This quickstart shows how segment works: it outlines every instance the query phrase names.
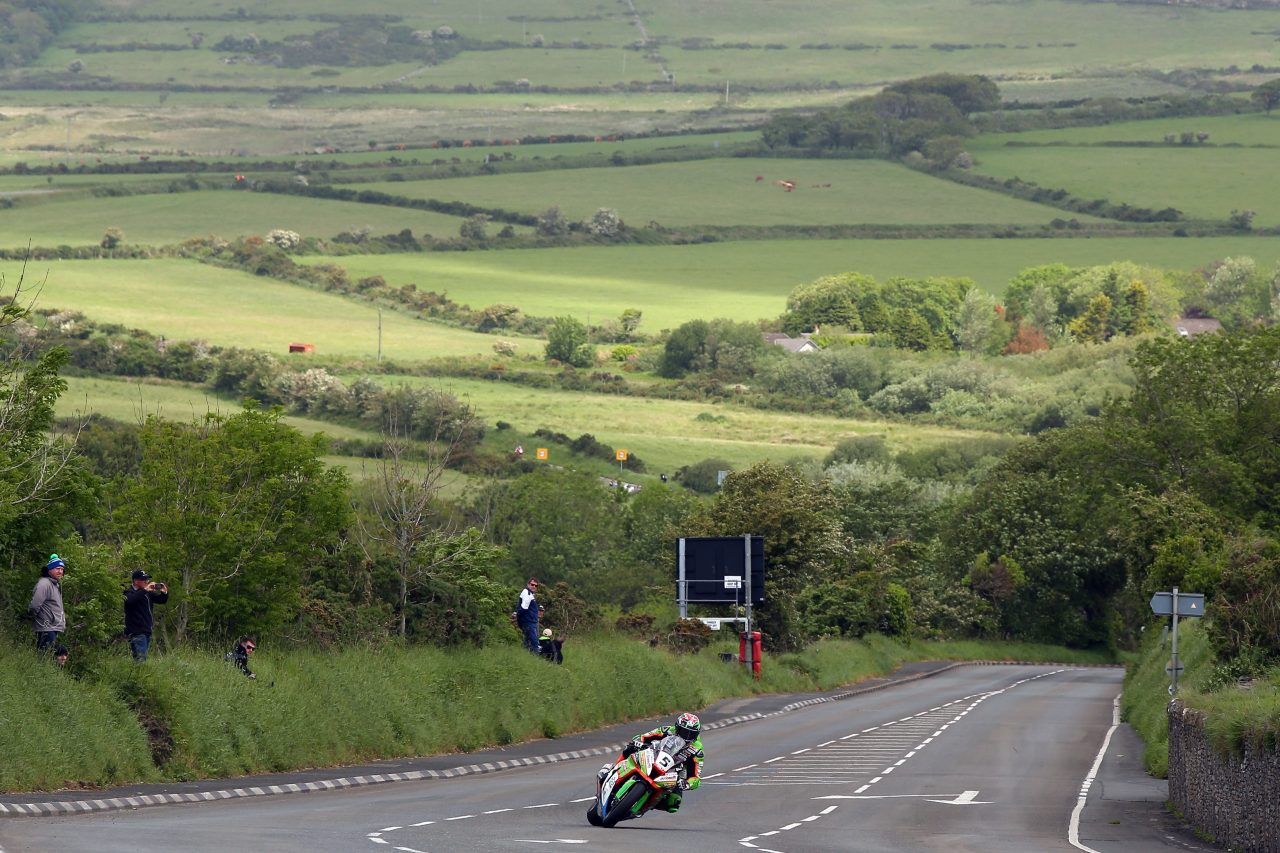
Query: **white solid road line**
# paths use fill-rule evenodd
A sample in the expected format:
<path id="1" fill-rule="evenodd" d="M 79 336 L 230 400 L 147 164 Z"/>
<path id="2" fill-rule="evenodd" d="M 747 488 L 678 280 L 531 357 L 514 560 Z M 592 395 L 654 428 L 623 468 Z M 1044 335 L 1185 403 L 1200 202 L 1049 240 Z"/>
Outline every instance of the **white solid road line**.
<path id="1" fill-rule="evenodd" d="M 1086 804 L 1088 793 L 1097 775 L 1114 733 L 1120 725 L 1120 714 L 1119 705 L 1121 696 L 1117 696 L 1113 701 L 1113 710 L 1112 723 L 1105 736 L 1102 745 L 1088 774 L 1082 784 L 1078 799 L 1070 818 L 1068 842 L 1073 846 L 1088 853 L 1100 853 L 1081 843 L 1079 839 L 1079 825 L 1080 817 Z"/>

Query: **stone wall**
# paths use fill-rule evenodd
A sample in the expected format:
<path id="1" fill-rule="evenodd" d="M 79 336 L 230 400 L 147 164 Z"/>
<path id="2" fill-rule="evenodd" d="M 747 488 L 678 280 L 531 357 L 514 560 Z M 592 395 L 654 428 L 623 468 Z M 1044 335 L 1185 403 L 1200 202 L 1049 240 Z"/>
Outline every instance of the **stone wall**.
<path id="1" fill-rule="evenodd" d="M 1222 846 L 1246 853 L 1280 853 L 1280 752 L 1261 751 L 1249 745 L 1242 755 L 1224 757 L 1216 752 L 1205 730 L 1203 715 L 1174 700 L 1169 707 L 1169 759 L 1168 774 L 1170 801 L 1194 827 L 1206 833 Z"/>

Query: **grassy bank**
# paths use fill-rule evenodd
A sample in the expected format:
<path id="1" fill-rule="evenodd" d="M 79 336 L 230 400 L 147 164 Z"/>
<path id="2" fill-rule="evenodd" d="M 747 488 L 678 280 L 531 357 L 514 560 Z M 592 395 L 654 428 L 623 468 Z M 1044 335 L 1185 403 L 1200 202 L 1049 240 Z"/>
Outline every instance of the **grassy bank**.
<path id="1" fill-rule="evenodd" d="M 954 658 L 1100 662 L 1101 657 L 1049 647 L 997 644 L 902 644 L 875 636 L 859 642 L 821 642 L 800 653 L 767 658 L 764 677 L 757 682 L 719 660 L 716 645 L 697 655 L 677 655 L 607 632 L 569 639 L 564 667 L 553 668 L 515 646 L 449 650 L 425 648 L 340 651 L 271 651 L 255 661 L 259 680 L 250 682 L 214 653 L 187 651 L 157 656 L 140 668 L 121 655 L 80 663 L 78 671 L 62 672 L 25 650 L 7 649 L 0 666 L 0 753 L 8 757 L 0 771 L 0 789 L 11 791 L 119 784 L 134 781 L 204 778 L 342 764 L 399 756 L 460 752 L 580 731 L 684 708 L 700 708 L 727 697 L 833 688 L 885 673 L 910 660 Z"/>
<path id="2" fill-rule="evenodd" d="M 1179 697 L 1189 706 L 1206 713 L 1207 729 L 1216 748 L 1223 754 L 1239 751 L 1247 741 L 1273 751 L 1280 751 L 1280 669 L 1273 669 L 1269 677 L 1241 685 L 1215 666 L 1211 649 L 1198 620 L 1183 620 L 1179 628 L 1179 658 L 1186 668 L 1180 683 Z M 1131 665 L 1126 677 L 1122 706 L 1124 717 L 1147 743 L 1145 761 L 1148 771 L 1160 778 L 1167 776 L 1168 760 L 1167 677 L 1164 667 L 1169 658 L 1169 642 L 1162 639 L 1160 630 L 1150 631 L 1139 658 Z"/>

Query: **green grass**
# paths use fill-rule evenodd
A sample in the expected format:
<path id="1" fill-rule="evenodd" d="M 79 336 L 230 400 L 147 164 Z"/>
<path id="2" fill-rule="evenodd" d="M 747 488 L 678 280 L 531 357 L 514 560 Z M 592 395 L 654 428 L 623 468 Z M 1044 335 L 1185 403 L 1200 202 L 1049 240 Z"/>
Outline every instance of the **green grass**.
<path id="1" fill-rule="evenodd" d="M 1248 113 L 1236 115 L 1173 118 L 1111 123 L 1095 126 L 1030 131 L 1000 134 L 984 134 L 967 143 L 968 150 L 984 156 L 1003 149 L 1012 142 L 1041 145 L 1078 145 L 1114 142 L 1137 142 L 1162 144 L 1167 134 L 1180 135 L 1184 132 L 1205 132 L 1210 134 L 1208 146 L 1236 145 L 1247 146 L 1257 145 L 1280 146 L 1280 111 L 1269 116 L 1264 113 Z"/>
<path id="2" fill-rule="evenodd" d="M 6 757 L 0 764 L 0 791 L 53 790 L 72 784 L 106 785 L 149 780 L 156 776 L 145 737 L 134 716 L 108 686 L 76 679 L 71 671 L 58 669 L 50 656 L 37 656 L 28 644 L 19 649 L 3 643 L 3 661 L 0 665 L 0 753 Z"/>
<path id="3" fill-rule="evenodd" d="M 583 220 L 600 207 L 615 207 L 625 221 L 637 226 L 654 220 L 666 226 L 709 225 L 944 224 L 979 223 L 1004 224 L 1044 224 L 1060 214 L 1055 209 L 934 179 L 896 164 L 875 160 L 847 161 L 744 159 L 735 158 L 617 168 L 582 169 L 410 182 L 378 182 L 363 187 L 411 197 L 444 199 L 536 213 L 556 204 L 570 219 Z M 797 182 L 793 193 L 774 183 L 780 179 Z"/>
<path id="4" fill-rule="evenodd" d="M 372 364 L 377 354 L 379 317 L 376 307 L 342 297 L 189 261 L 163 259 L 143 261 L 74 261 L 32 262 L 27 269 L 28 285 L 45 280 L 38 307 L 79 310 L 97 322 L 120 323 L 178 340 L 202 339 L 218 345 L 254 348 L 287 357 L 287 345 L 295 340 L 313 343 L 321 357 L 368 359 Z M 419 320 L 394 311 L 382 313 L 382 352 L 384 358 L 410 362 L 445 355 L 461 355 L 490 352 L 495 338 Z M 15 262 L 0 262 L 0 275 L 8 282 L 17 282 L 22 266 Z M 541 344 L 525 338 L 512 337 L 521 350 L 541 352 Z"/>
<path id="5" fill-rule="evenodd" d="M 765 459 L 784 461 L 794 457 L 820 458 L 846 436 L 868 433 L 882 434 L 894 449 L 906 449 L 987 435 L 975 431 L 752 409 L 743 407 L 651 398 L 614 398 L 591 393 L 540 389 L 510 383 L 475 380 L 379 377 L 380 382 L 404 381 L 409 384 L 430 384 L 469 402 L 490 426 L 500 418 L 527 434 L 544 427 L 576 437 L 587 431 L 603 442 L 635 452 L 652 475 L 711 457 L 721 457 L 741 468 Z M 565 464 L 566 449 L 548 444 L 552 464 Z M 699 414 L 721 415 L 725 420 L 698 420 Z M 526 452 L 532 457 L 531 441 L 525 443 Z"/>
<path id="6" fill-rule="evenodd" d="M 330 238 L 352 228 L 370 227 L 375 235 L 397 233 L 407 227 L 417 236 L 428 234 L 440 238 L 457 237 L 462 218 L 437 213 L 346 202 L 227 190 L 139 195 L 122 197 L 59 199 L 57 195 L 25 200 L 17 207 L 0 211 L 0 246 L 44 246 L 97 244 L 107 227 L 122 228 L 127 244 L 172 244 L 194 237 L 214 235 L 228 239 L 243 236 L 262 236 L 276 228 L 296 231 L 305 237 Z M 530 228 L 517 228 L 517 232 L 529 232 Z"/>
<path id="7" fill-rule="evenodd" d="M 765 657 L 762 680 L 756 682 L 738 666 L 723 665 L 712 648 L 700 654 L 679 656 L 607 632 L 567 637 L 564 666 L 551 673 L 547 664 L 517 646 L 513 630 L 506 645 L 443 650 L 424 647 L 337 651 L 281 650 L 262 644 L 253 665 L 259 680 L 250 681 L 221 659 L 221 651 L 158 652 L 141 668 L 119 651 L 77 658 L 79 682 L 66 677 L 25 649 L 6 648 L 0 662 L 0 703 L 6 718 L 24 720 L 0 737 L 7 759 L 0 773 L 0 790 L 54 789 L 72 781 L 96 785 L 155 779 L 191 779 L 354 763 L 379 758 L 464 751 L 565 734 L 688 708 L 698 709 L 728 697 L 832 688 L 891 671 L 904 662 L 954 654 L 925 643 L 906 645 L 875 636 L 862 641 L 823 641 L 798 654 Z M 125 704 L 144 710 L 172 740 L 173 750 L 157 772 L 146 759 L 145 743 Z M 1006 657 L 1000 644 L 972 645 L 964 652 L 980 659 Z M 53 720 L 76 719 L 75 748 L 67 746 L 65 727 Z M 1061 650 L 1044 658 L 1062 660 L 1068 653 Z"/>
<path id="8" fill-rule="evenodd" d="M 207 389 L 161 380 L 141 380 L 126 378 L 93 378 L 72 376 L 66 378 L 69 387 L 56 403 L 56 416 L 64 417 L 91 413 L 122 422 L 139 423 L 149 415 L 182 422 L 197 419 L 210 412 L 232 415 L 239 410 L 239 402 L 215 394 Z M 377 439 L 377 433 L 289 414 L 283 418 L 284 422 L 306 434 L 323 433 L 333 438 L 346 439 Z"/>
<path id="9" fill-rule="evenodd" d="M 1047 188 L 1064 189 L 1083 199 L 1101 199 L 1156 209 L 1175 207 L 1191 218 L 1226 220 L 1233 209 L 1253 209 L 1258 215 L 1254 225 L 1270 227 L 1280 224 L 1280 172 L 1274 168 L 1278 152 L 1273 149 L 1190 147 L 1165 148 L 994 148 L 979 154 L 975 171 L 1001 179 L 1019 177 Z"/>
<path id="10" fill-rule="evenodd" d="M 1195 269 L 1227 256 L 1250 255 L 1265 267 L 1280 261 L 1280 248 L 1271 239 L 1242 237 L 1203 239 L 1151 238 L 1028 240 L 963 239 L 913 240 L 769 241 L 650 247 L 629 246 L 300 259 L 304 262 L 334 262 L 344 265 L 354 278 L 380 274 L 394 287 L 413 282 L 420 288 L 447 292 L 451 298 L 477 308 L 496 303 L 514 304 L 530 315 L 547 316 L 570 314 L 598 323 L 634 306 L 644 311 L 642 329 L 649 332 L 676 327 L 693 318 L 729 317 L 748 321 L 781 315 L 787 294 L 797 285 L 836 272 L 859 271 L 884 279 L 895 276 L 919 277 L 939 275 L 968 276 L 990 293 L 1002 294 L 1013 275 L 1030 266 L 1058 262 L 1085 267 L 1124 259 L 1170 269 Z"/>
<path id="11" fill-rule="evenodd" d="M 1187 667 L 1180 682 L 1179 698 L 1190 708 L 1202 713 L 1211 743 L 1221 755 L 1240 754 L 1247 742 L 1263 753 L 1280 751 L 1280 669 L 1274 669 L 1245 689 L 1230 682 L 1216 690 L 1206 691 L 1215 662 L 1210 645 L 1199 620 L 1181 620 L 1179 627 L 1179 660 Z M 1169 643 L 1160 644 L 1158 627 L 1143 645 L 1140 657 L 1127 673 L 1122 704 L 1125 717 L 1146 742 L 1145 763 L 1154 776 L 1166 777 L 1168 770 L 1167 676 L 1162 669 L 1169 658 Z"/>
<path id="12" fill-rule="evenodd" d="M 491 138 L 531 132 L 621 132 L 654 127 L 720 126 L 759 119 L 766 108 L 830 102 L 899 79 L 942 71 L 983 73 L 1000 78 L 1009 98 L 1037 99 L 1107 95 L 1122 97 L 1180 89 L 1154 74 L 1197 68 L 1197 78 L 1249 85 L 1257 74 L 1203 70 L 1274 64 L 1274 33 L 1280 26 L 1280 11 L 1273 9 L 1208 9 L 1174 5 L 1091 3 L 1044 0 L 1000 4 L 998 14 L 974 0 L 873 0 L 853 8 L 837 0 L 797 3 L 655 0 L 639 9 L 657 57 L 625 48 L 639 36 L 626 6 L 541 3 L 537 17 L 575 19 L 521 22 L 530 9 L 514 0 L 491 0 L 481 6 L 450 0 L 424 6 L 400 0 L 382 0 L 367 11 L 400 16 L 411 27 L 451 26 L 469 37 L 522 44 L 536 34 L 552 42 L 580 39 L 588 49 L 556 50 L 527 47 L 464 53 L 437 66 L 320 67 L 288 68 L 245 62 L 226 64 L 227 53 L 211 49 L 222 35 L 247 29 L 268 38 L 310 34 L 332 25 L 306 17 L 324 12 L 317 5 L 291 1 L 270 6 L 272 15 L 296 15 L 287 21 L 150 20 L 133 23 L 84 23 L 64 31 L 32 68 L 5 71 L 6 105 L 59 104 L 44 127 L 17 133 L 7 126 L 5 147 L 65 145 L 67 116 L 75 114 L 75 139 L 111 150 L 306 151 L 318 145 L 360 146 L 370 133 L 403 142 L 445 137 Z M 434 93 L 419 104 L 412 93 L 321 92 L 321 87 L 468 86 L 520 79 L 537 86 L 602 86 L 601 94 L 500 93 L 462 97 L 448 110 Z M 100 78 L 118 84 L 233 86 L 241 91 L 213 93 L 18 91 L 29 76 L 58 74 L 68 86 L 77 80 L 65 67 L 77 59 L 86 64 L 81 79 Z M 199 51 L 76 54 L 75 44 L 183 43 L 190 29 L 207 36 Z M 130 14 L 191 17 L 191 5 L 167 1 L 129 3 Z M 682 40 L 701 37 L 723 43 L 781 44 L 786 50 L 684 49 Z M 281 87 L 309 88 L 301 103 L 312 110 L 263 108 Z M 610 87 L 665 79 L 673 74 L 676 90 L 637 94 Z M 221 0 L 198 6 L 206 14 L 235 16 L 236 10 Z M 114 114 L 91 132 L 97 109 Z M 323 7 L 350 16 L 351 7 L 331 2 Z M 851 51 L 838 48 L 855 41 L 876 49 Z M 935 50 L 934 44 L 966 44 L 964 50 Z M 748 86 L 768 87 L 766 96 L 745 93 Z M 227 105 L 201 114 L 193 105 Z M 804 49 L 802 44 L 834 45 L 830 50 Z"/>

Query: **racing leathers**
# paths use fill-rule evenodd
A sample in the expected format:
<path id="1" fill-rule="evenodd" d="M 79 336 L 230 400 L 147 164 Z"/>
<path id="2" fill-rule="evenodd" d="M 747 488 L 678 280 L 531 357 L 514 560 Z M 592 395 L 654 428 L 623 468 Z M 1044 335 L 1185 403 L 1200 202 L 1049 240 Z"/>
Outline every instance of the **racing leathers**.
<path id="1" fill-rule="evenodd" d="M 683 791 L 699 788 L 701 782 L 700 777 L 705 757 L 700 737 L 687 742 L 680 755 L 684 757 L 680 772 L 680 782 L 676 787 L 667 791 L 653 806 L 673 813 L 677 811 L 681 804 Z M 677 733 L 675 726 L 665 725 L 654 729 L 638 736 L 625 747 L 621 755 L 625 757 L 644 747 L 649 743 Z"/>

